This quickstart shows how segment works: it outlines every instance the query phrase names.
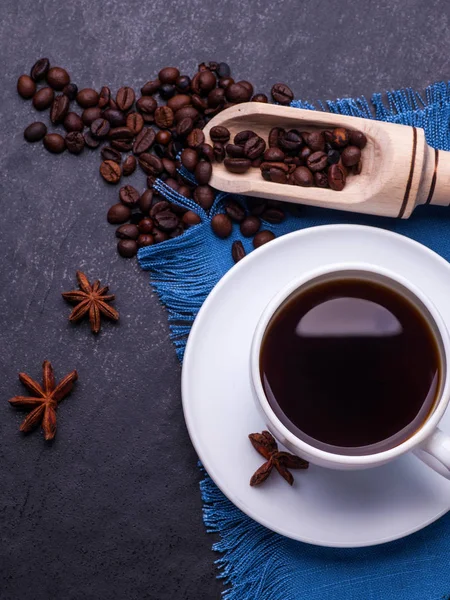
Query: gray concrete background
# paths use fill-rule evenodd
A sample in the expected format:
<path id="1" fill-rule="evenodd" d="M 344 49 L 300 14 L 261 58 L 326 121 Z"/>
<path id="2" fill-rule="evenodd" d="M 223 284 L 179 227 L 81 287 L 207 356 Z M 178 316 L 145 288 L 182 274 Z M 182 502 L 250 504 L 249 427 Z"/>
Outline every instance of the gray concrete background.
<path id="1" fill-rule="evenodd" d="M 69 70 L 73 81 L 82 86 L 131 85 L 138 89 L 162 67 L 175 64 L 190 75 L 202 60 L 224 60 L 231 64 L 234 75 L 254 81 L 256 91 L 267 92 L 275 81 L 285 81 L 304 100 L 370 93 L 403 86 L 423 87 L 450 74 L 449 4 L 443 1 L 398 0 L 247 2 L 103 0 L 2 0 L 0 7 L 0 49 L 2 61 L 0 91 L 0 238 L 2 247 L 0 301 L 0 600 L 81 600 L 168 599 L 209 600 L 219 598 L 222 584 L 215 580 L 211 535 L 206 535 L 202 522 L 196 458 L 184 425 L 180 403 L 179 368 L 168 334 L 165 313 L 148 285 L 148 274 L 140 271 L 135 261 L 120 260 L 115 251 L 114 228 L 106 223 L 106 209 L 117 200 L 117 191 L 98 179 L 99 153 L 85 152 L 82 157 L 49 155 L 40 145 L 26 145 L 21 134 L 25 126 L 37 117 L 30 104 L 18 98 L 15 89 L 17 77 L 42 56 Z M 58 378 L 77 367 L 80 378 L 72 395 L 60 406 L 57 440 L 49 447 L 38 431 L 24 438 L 17 431 L 24 414 L 11 410 L 6 399 L 24 392 L 16 377 L 19 370 L 39 378 L 41 362 L 48 357 L 54 364 Z M 74 328 L 66 321 L 70 308 L 60 297 L 60 291 L 74 289 L 77 268 L 110 284 L 121 316 L 120 325 L 106 324 L 99 338 L 92 337 L 85 322 Z M 134 184 L 143 186 L 143 177 L 134 177 Z"/>

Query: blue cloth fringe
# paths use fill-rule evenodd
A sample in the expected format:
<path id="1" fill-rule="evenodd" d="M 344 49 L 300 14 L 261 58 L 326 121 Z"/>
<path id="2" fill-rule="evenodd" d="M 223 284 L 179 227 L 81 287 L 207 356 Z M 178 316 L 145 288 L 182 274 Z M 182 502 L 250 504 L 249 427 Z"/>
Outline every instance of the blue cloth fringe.
<path id="1" fill-rule="evenodd" d="M 402 540 L 374 548 L 351 550 L 317 548 L 281 537 L 254 522 L 225 498 L 206 473 L 200 487 L 204 504 L 204 521 L 209 531 L 220 533 L 221 540 L 212 547 L 222 555 L 216 562 L 220 570 L 220 576 L 229 586 L 223 593 L 226 600 L 395 600 L 450 600 L 450 514 L 422 531 Z M 184 235 L 161 244 L 142 248 L 138 255 L 140 266 L 151 273 L 151 283 L 167 309 L 171 334 L 178 356 L 182 361 L 187 338 L 194 319 L 206 297 L 217 282 L 232 266 L 231 245 L 234 240 L 241 240 L 247 253 L 252 251 L 251 241 L 242 237 L 237 226 L 228 240 L 219 240 L 211 231 L 210 220 L 221 208 L 227 194 L 219 193 L 209 215 L 194 202 L 179 195 L 159 180 L 154 187 L 164 197 L 199 214 L 201 223 L 187 230 Z M 450 83 L 440 82 L 429 86 L 423 95 L 411 89 L 387 92 L 386 96 L 373 94 L 370 105 L 364 97 L 339 99 L 318 104 L 319 109 L 335 113 L 423 127 L 428 144 L 440 149 L 450 150 Z M 295 230 L 322 224 L 341 223 L 365 224 L 389 229 L 417 240 L 450 260 L 450 208 L 432 207 L 419 207 L 408 221 L 346 213 L 303 206 L 298 216 L 291 215 L 280 225 L 263 224 L 263 228 L 271 230 L 278 236 Z M 297 99 L 291 106 L 316 111 L 315 105 Z M 238 198 L 246 206 L 246 198 Z M 184 170 L 183 175 L 193 177 Z"/>

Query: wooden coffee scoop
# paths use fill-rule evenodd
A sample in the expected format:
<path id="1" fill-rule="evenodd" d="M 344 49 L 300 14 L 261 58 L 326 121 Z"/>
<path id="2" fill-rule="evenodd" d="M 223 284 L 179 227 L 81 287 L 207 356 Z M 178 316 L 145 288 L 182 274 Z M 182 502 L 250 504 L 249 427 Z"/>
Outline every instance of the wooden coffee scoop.
<path id="1" fill-rule="evenodd" d="M 214 163 L 210 184 L 215 188 L 227 192 L 348 211 L 403 218 L 408 218 L 416 206 L 421 204 L 450 205 L 450 152 L 437 150 L 427 145 L 423 130 L 418 128 L 366 119 L 255 102 L 250 102 L 236 105 L 216 115 L 203 130 L 207 143 L 211 143 L 209 132 L 213 126 L 225 126 L 231 132 L 231 142 L 237 132 L 244 130 L 252 130 L 267 141 L 271 127 L 309 131 L 339 127 L 361 131 L 367 136 L 368 142 L 362 153 L 362 170 L 360 174 L 349 176 L 343 191 L 337 191 L 315 187 L 305 187 L 269 182 L 263 180 L 260 169 L 252 168 L 244 174 L 235 174 L 227 171 L 222 163 Z"/>

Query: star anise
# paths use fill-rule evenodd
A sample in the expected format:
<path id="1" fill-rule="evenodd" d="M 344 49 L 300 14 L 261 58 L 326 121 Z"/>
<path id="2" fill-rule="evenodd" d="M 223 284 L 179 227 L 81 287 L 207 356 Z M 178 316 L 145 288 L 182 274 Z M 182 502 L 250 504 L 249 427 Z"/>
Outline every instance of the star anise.
<path id="1" fill-rule="evenodd" d="M 285 480 L 292 486 L 294 478 L 288 469 L 307 469 L 309 465 L 308 462 L 294 455 L 284 451 L 279 451 L 275 438 L 267 431 L 263 431 L 261 434 L 257 433 L 249 434 L 249 438 L 253 446 L 267 461 L 255 472 L 250 480 L 250 485 L 253 486 L 259 485 L 267 479 L 274 467 Z"/>
<path id="2" fill-rule="evenodd" d="M 22 408 L 33 408 L 21 425 L 20 431 L 24 432 L 28 432 L 34 429 L 41 421 L 46 441 L 54 438 L 56 431 L 56 409 L 59 402 L 70 393 L 74 383 L 78 377 L 77 371 L 74 370 L 61 380 L 57 386 L 55 384 L 54 372 L 50 361 L 44 361 L 43 366 L 43 386 L 24 373 L 19 373 L 19 380 L 35 395 L 29 397 L 17 396 L 10 399 L 9 402 L 14 406 Z"/>
<path id="3" fill-rule="evenodd" d="M 108 286 L 100 287 L 100 282 L 98 279 L 91 285 L 83 272 L 77 271 L 76 275 L 80 289 L 62 293 L 63 298 L 69 301 L 77 304 L 72 311 L 68 319 L 73 322 L 77 321 L 83 317 L 88 313 L 91 329 L 93 333 L 99 333 L 101 326 L 101 314 L 114 321 L 119 320 L 119 313 L 107 303 L 115 299 L 115 295 L 111 294 L 107 295 L 109 288 Z"/>

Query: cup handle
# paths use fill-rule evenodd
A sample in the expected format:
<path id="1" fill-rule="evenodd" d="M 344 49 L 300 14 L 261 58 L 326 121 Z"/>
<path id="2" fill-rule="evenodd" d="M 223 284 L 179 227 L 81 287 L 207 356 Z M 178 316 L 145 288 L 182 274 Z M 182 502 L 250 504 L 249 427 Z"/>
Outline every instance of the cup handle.
<path id="1" fill-rule="evenodd" d="M 419 447 L 414 450 L 414 454 L 430 467 L 441 475 L 450 480 L 450 436 L 443 433 L 440 429 L 436 429 L 434 433 L 423 442 Z"/>

